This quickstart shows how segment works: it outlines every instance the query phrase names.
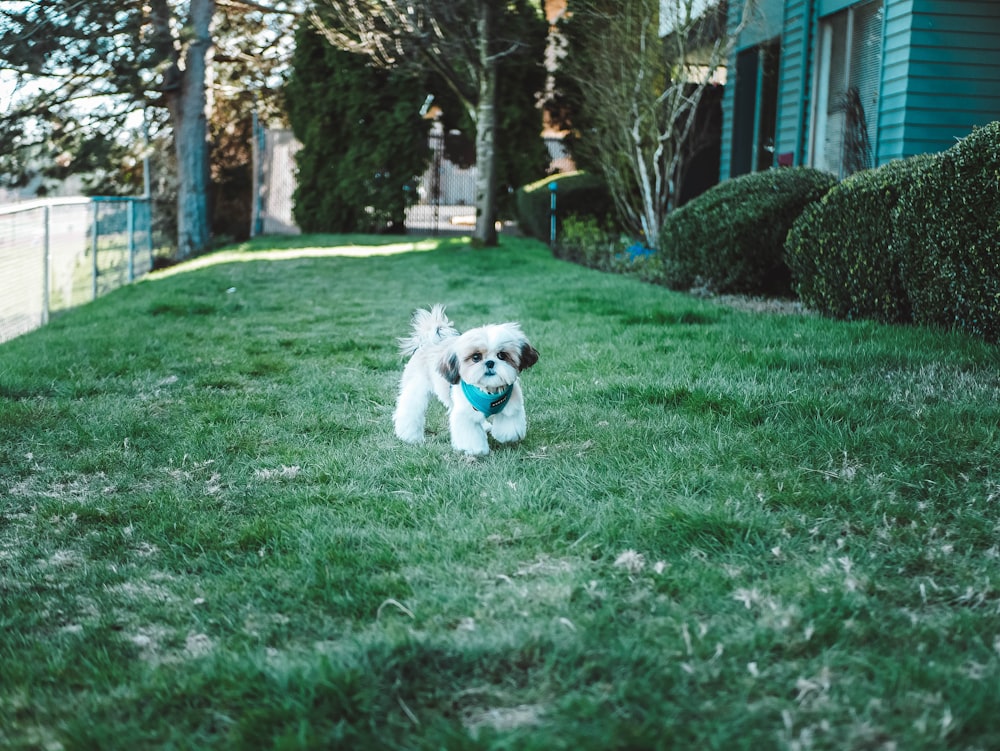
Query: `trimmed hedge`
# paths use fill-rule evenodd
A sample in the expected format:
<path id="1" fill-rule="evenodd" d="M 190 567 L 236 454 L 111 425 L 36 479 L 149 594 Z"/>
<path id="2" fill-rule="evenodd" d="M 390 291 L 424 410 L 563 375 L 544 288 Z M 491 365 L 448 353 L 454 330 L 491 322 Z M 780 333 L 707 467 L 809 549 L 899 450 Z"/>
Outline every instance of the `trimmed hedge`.
<path id="1" fill-rule="evenodd" d="M 901 259 L 901 274 L 912 305 L 914 322 L 963 330 L 993 342 L 1000 342 L 1000 121 L 974 131 L 941 155 L 935 169 L 922 172 L 900 199 L 895 216 L 894 254 Z"/>
<path id="2" fill-rule="evenodd" d="M 740 293 L 782 295 L 791 295 L 791 273 L 784 260 L 783 248 L 788 231 L 805 207 L 821 198 L 837 181 L 832 175 L 812 168 L 797 167 L 768 170 L 741 176 L 719 184 L 668 215 L 661 232 L 655 277 L 670 288 L 685 290 L 701 286 L 715 293 Z"/>
<path id="3" fill-rule="evenodd" d="M 609 191 L 601 178 L 589 173 L 579 171 L 549 176 L 518 189 L 516 199 L 518 220 L 521 231 L 528 235 L 547 242 L 550 238 L 550 211 L 551 199 L 549 185 L 553 181 L 557 183 L 557 236 L 561 234 L 562 222 L 568 216 L 594 217 L 601 224 L 608 224 L 614 213 L 614 207 Z"/>
<path id="4" fill-rule="evenodd" d="M 881 167 L 856 173 L 834 187 L 819 201 L 807 207 L 793 225 L 785 241 L 785 259 L 792 272 L 794 287 L 805 306 L 834 318 L 856 319 L 869 318 L 890 323 L 902 323 L 912 320 L 909 300 L 900 273 L 901 260 L 894 250 L 894 232 L 893 213 L 902 195 L 911 183 L 920 181 L 920 173 L 936 165 L 938 155 L 922 155 L 908 159 L 890 162 Z"/>

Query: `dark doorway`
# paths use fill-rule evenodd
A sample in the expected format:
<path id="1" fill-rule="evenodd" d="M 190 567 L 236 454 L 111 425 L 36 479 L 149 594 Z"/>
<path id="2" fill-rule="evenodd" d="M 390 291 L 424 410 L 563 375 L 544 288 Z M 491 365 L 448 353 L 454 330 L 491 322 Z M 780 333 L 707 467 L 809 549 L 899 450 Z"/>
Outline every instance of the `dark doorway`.
<path id="1" fill-rule="evenodd" d="M 775 40 L 742 51 L 737 55 L 733 118 L 732 145 L 730 173 L 732 177 L 773 166 L 777 113 L 780 43 Z"/>

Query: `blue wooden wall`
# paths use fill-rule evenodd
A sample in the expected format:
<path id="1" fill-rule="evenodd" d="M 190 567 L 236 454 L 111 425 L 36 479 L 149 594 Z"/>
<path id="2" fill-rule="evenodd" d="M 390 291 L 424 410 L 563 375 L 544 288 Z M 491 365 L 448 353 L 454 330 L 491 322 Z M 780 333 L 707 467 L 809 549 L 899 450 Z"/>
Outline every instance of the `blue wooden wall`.
<path id="1" fill-rule="evenodd" d="M 776 160 L 781 154 L 791 153 L 794 166 L 801 164 L 808 133 L 809 95 L 814 55 L 812 50 L 814 20 L 813 3 L 809 0 L 786 0 L 782 43 L 775 150 Z"/>
<path id="2" fill-rule="evenodd" d="M 976 127 L 1000 119 L 1000 0 L 884 0 L 885 24 L 876 159 L 878 164 L 920 153 L 942 151 Z M 780 35 L 782 39 L 775 154 L 792 153 L 794 165 L 806 163 L 811 111 L 811 88 L 815 56 L 816 32 L 819 16 L 856 4 L 850 0 L 765 0 L 760 22 L 742 35 L 735 53 Z M 740 82 L 733 79 L 735 54 L 730 61 L 730 75 L 723 101 L 723 125 L 720 179 L 729 178 L 731 165 L 733 92 Z M 734 24 L 742 5 L 741 0 L 730 0 L 730 21 Z"/>
<path id="3" fill-rule="evenodd" d="M 945 150 L 978 126 L 1000 119 L 1000 2 L 993 0 L 889 0 L 884 55 L 878 150 L 878 163 L 915 154 Z"/>

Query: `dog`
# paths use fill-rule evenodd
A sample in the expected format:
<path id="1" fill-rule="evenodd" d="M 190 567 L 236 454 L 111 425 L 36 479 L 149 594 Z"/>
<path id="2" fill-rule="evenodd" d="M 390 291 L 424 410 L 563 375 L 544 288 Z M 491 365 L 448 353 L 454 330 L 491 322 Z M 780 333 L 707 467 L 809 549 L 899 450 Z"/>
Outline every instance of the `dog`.
<path id="1" fill-rule="evenodd" d="M 400 353 L 409 358 L 402 373 L 397 402 L 393 418 L 395 433 L 404 442 L 418 444 L 424 442 L 425 418 L 432 394 L 448 409 L 451 444 L 454 450 L 472 456 L 488 455 L 490 450 L 487 432 L 499 443 L 515 442 L 524 438 L 527 427 L 524 398 L 518 375 L 538 361 L 539 353 L 529 342 L 518 323 L 489 324 L 461 333 L 447 317 L 444 305 L 437 304 L 431 310 L 419 309 L 412 315 L 411 335 L 399 339 Z"/>

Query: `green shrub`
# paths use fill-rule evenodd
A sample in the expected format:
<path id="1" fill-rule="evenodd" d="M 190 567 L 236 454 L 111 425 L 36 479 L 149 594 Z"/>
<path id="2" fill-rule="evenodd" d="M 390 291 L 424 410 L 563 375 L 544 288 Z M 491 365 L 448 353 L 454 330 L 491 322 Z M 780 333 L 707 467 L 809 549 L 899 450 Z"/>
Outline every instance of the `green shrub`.
<path id="1" fill-rule="evenodd" d="M 894 251 L 901 260 L 902 278 L 912 306 L 914 320 L 918 323 L 961 329 L 993 342 L 1000 341 L 1000 202 L 1000 121 L 974 131 L 940 156 L 936 169 L 923 172 L 898 202 L 895 220 L 897 228 Z"/>
<path id="2" fill-rule="evenodd" d="M 938 155 L 923 155 L 909 159 L 893 161 L 879 168 L 856 173 L 834 187 L 818 201 L 806 207 L 789 232 L 785 245 L 785 260 L 792 272 L 794 288 L 805 305 L 828 316 L 850 319 L 870 318 L 889 323 L 907 322 L 911 320 L 910 304 L 900 276 L 900 260 L 893 252 L 893 212 L 901 195 L 921 171 L 934 165 Z"/>
<path id="3" fill-rule="evenodd" d="M 837 182 L 833 176 L 812 168 L 797 167 L 763 171 L 734 178 L 719 184 L 668 215 L 661 231 L 656 275 L 660 281 L 675 289 L 689 289 L 698 285 L 717 293 L 742 293 L 781 295 L 791 294 L 791 275 L 783 257 L 783 246 L 789 229 L 805 207 L 821 198 Z"/>
<path id="4" fill-rule="evenodd" d="M 551 199 L 549 183 L 557 182 L 557 238 L 560 234 L 564 218 L 571 216 L 589 216 L 607 225 L 614 211 L 612 200 L 604 181 L 596 175 L 580 171 L 550 176 L 524 186 L 517 191 L 517 213 L 520 229 L 526 234 L 546 242 L 550 240 L 550 211 Z"/>

